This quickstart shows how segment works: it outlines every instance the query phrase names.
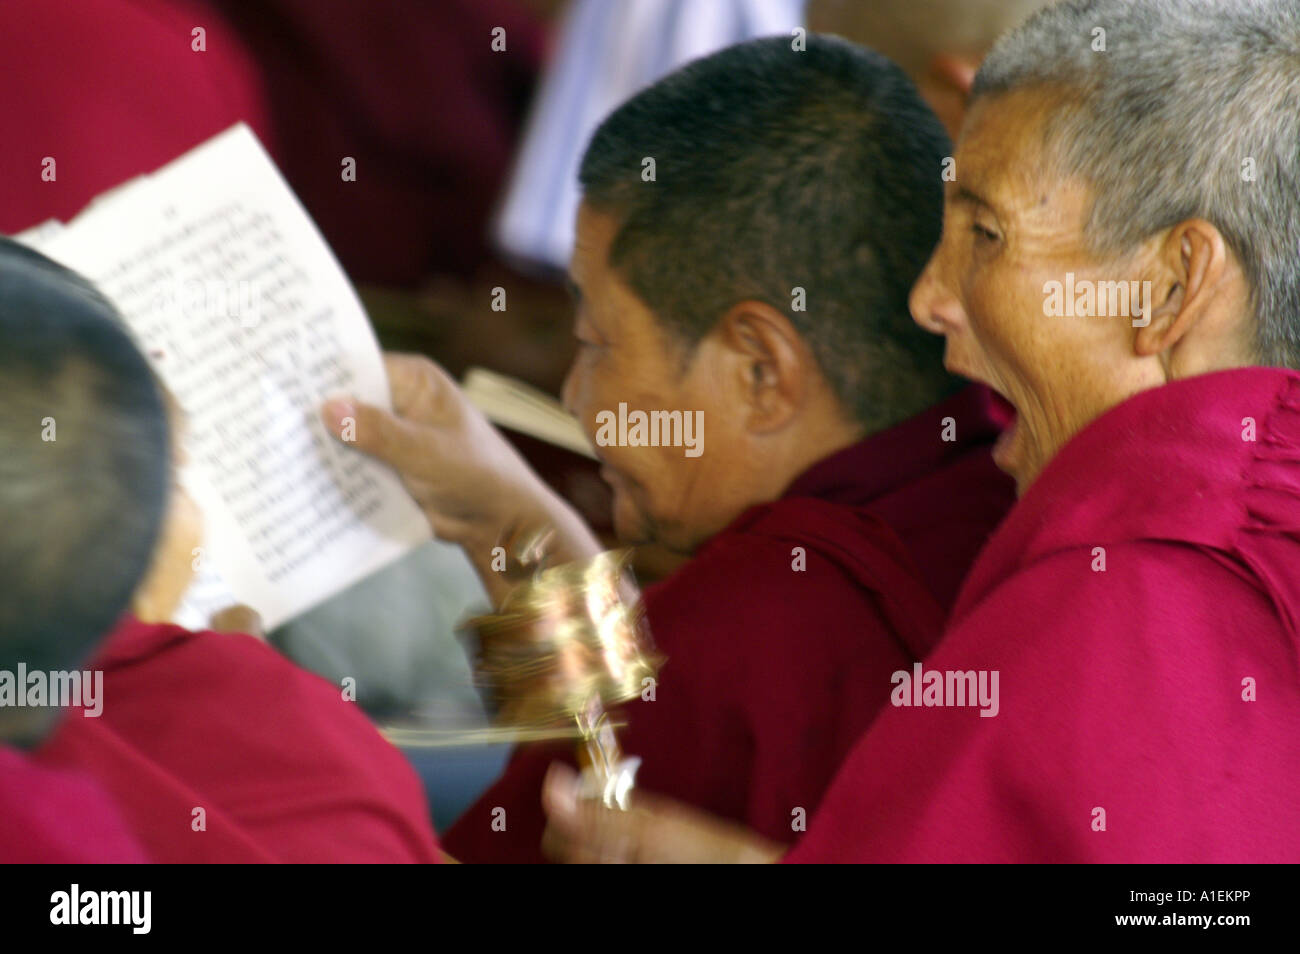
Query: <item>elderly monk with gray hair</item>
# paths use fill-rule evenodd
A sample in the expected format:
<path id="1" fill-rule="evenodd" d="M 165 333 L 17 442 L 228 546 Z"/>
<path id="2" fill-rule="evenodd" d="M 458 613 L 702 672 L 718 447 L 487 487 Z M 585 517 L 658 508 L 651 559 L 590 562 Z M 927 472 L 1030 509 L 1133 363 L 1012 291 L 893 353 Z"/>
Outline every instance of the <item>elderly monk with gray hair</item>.
<path id="1" fill-rule="evenodd" d="M 1300 858 L 1300 375 L 1300 9 L 1292 0 L 1095 0 L 1057 4 L 1001 40 L 980 68 L 956 152 L 956 179 L 947 185 L 944 237 L 911 294 L 916 322 L 947 339 L 946 366 L 997 389 L 1017 411 L 994 456 L 1016 480 L 1021 499 L 971 569 L 938 649 L 910 672 L 895 673 L 891 703 L 859 742 L 788 860 L 928 862 L 1282 862 Z M 595 860 L 746 860 L 781 854 L 746 833 L 650 797 L 629 813 L 611 813 L 574 799 L 569 774 L 554 769 L 546 790 L 552 847 L 565 858 Z"/>

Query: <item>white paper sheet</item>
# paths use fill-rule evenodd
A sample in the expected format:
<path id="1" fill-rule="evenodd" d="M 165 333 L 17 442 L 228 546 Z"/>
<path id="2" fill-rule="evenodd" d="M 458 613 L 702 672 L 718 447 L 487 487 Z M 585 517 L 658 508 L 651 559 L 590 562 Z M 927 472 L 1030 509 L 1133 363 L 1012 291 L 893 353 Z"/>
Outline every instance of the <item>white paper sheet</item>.
<path id="1" fill-rule="evenodd" d="M 328 397 L 347 392 L 370 404 L 389 407 L 389 390 L 378 345 L 359 301 L 322 237 L 252 133 L 239 124 L 149 177 L 132 183 L 37 243 L 44 253 L 89 277 L 118 306 L 189 419 L 184 444 L 190 461 L 181 478 L 203 511 L 206 532 L 199 575 L 176 621 L 197 628 L 230 596 L 255 608 L 271 629 L 384 566 L 430 536 L 427 521 L 391 470 L 336 442 L 320 422 L 317 409 Z"/>

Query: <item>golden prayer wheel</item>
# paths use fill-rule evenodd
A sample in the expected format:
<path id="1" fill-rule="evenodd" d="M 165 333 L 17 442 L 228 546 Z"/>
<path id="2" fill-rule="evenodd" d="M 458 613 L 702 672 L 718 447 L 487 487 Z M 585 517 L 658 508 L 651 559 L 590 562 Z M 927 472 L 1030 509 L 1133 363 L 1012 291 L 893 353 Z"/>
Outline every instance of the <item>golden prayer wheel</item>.
<path id="1" fill-rule="evenodd" d="M 585 794 L 602 799 L 607 806 L 625 808 L 640 760 L 622 754 L 608 708 L 640 696 L 662 662 L 653 652 L 625 550 L 603 552 L 586 561 L 547 566 L 550 532 L 536 530 L 516 535 L 507 544 L 507 577 L 513 584 L 498 612 L 467 620 L 463 632 L 479 689 L 483 692 L 496 726 L 543 738 L 547 731 L 571 727 L 582 741 L 580 748 Z"/>

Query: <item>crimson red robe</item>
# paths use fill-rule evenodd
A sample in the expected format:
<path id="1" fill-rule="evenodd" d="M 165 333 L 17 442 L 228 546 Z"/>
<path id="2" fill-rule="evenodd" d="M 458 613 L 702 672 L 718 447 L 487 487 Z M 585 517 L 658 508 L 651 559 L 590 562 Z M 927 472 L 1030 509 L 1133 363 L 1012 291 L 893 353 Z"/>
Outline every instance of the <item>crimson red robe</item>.
<path id="1" fill-rule="evenodd" d="M 781 499 L 751 508 L 708 542 L 674 575 L 644 592 L 647 615 L 656 644 L 669 657 L 652 700 L 626 706 L 627 727 L 619 735 L 628 754 L 643 758 L 638 785 L 747 824 L 774 839 L 791 842 L 796 824 L 816 807 L 835 770 L 889 696 L 889 674 L 927 653 L 941 631 L 944 604 L 986 537 L 1014 499 L 1011 484 L 991 463 L 989 447 L 997 432 L 985 391 L 972 388 L 924 414 L 834 454 L 797 478 Z M 555 758 L 572 759 L 572 745 L 520 748 L 503 775 L 443 836 L 448 852 L 463 861 L 539 861 L 543 823 L 539 790 L 547 767 Z M 795 547 L 805 550 L 806 570 L 794 571 Z M 497 807 L 506 808 L 504 832 L 498 820 Z"/>
<path id="2" fill-rule="evenodd" d="M 34 4 L 0 3 L 0 98 L 4 103 L 6 148 L 0 151 L 0 232 L 24 230 L 49 218 L 71 219 L 99 194 L 137 176 L 150 173 L 237 122 L 246 122 L 272 151 L 269 114 L 259 70 L 232 28 L 203 0 L 45 0 Z M 202 26 L 206 51 L 194 52 L 191 31 Z M 47 157 L 56 161 L 47 171 Z M 53 179 L 38 178 L 48 171 Z"/>
<path id="3" fill-rule="evenodd" d="M 789 862 L 1294 862 L 1300 858 L 1300 400 L 1300 373 L 1253 367 L 1194 378 L 1142 393 L 1097 419 L 1060 451 L 1014 509 L 971 570 L 945 637 L 923 666 L 936 671 L 1000 671 L 1000 712 L 993 718 L 962 707 L 888 707 L 857 746 Z"/>
<path id="4" fill-rule="evenodd" d="M 471 276 L 491 259 L 487 224 L 514 154 L 514 144 L 542 57 L 545 32 L 528 5 L 514 0 L 366 0 L 362 3 L 323 3 L 317 0 L 206 0 L 230 19 L 259 61 L 274 124 L 277 163 L 353 281 L 413 287 L 435 272 Z M 340 158 L 355 158 L 355 180 L 341 181 Z M 507 53 L 492 49 L 497 29 L 507 44 Z"/>
<path id="5" fill-rule="evenodd" d="M 104 670 L 102 715 L 89 719 L 77 708 L 68 709 L 51 739 L 36 753 L 41 762 L 87 771 L 112 795 L 151 859 L 158 862 L 433 862 L 439 857 L 422 785 L 403 756 L 380 736 L 361 711 L 342 697 L 342 690 L 298 668 L 258 640 L 246 635 L 188 631 L 171 625 L 147 625 L 128 618 L 84 668 Z"/>
<path id="6" fill-rule="evenodd" d="M 79 773 L 47 768 L 35 764 L 20 751 L 0 745 L 0 864 L 90 863 L 138 863 L 146 861 L 144 853 L 109 797 L 89 778 Z"/>

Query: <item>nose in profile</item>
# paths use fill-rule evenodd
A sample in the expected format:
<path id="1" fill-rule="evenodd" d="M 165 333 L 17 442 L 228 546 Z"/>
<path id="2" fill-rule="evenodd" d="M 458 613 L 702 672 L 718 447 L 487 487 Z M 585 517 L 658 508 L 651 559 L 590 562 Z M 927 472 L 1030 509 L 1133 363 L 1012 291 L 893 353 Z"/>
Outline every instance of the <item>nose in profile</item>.
<path id="1" fill-rule="evenodd" d="M 937 266 L 938 258 L 937 254 L 929 262 L 913 287 L 909 297 L 909 306 L 913 319 L 920 327 L 934 334 L 947 334 L 965 322 L 965 314 L 958 300 L 948 289 L 942 280 Z"/>

